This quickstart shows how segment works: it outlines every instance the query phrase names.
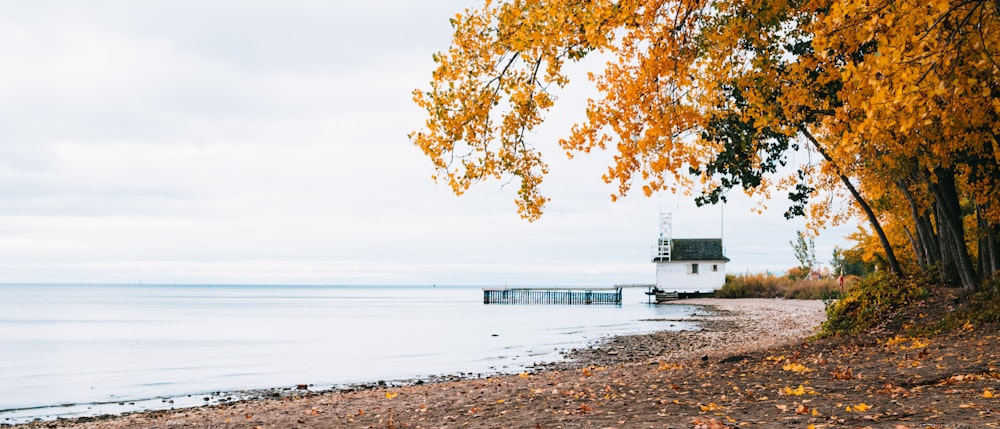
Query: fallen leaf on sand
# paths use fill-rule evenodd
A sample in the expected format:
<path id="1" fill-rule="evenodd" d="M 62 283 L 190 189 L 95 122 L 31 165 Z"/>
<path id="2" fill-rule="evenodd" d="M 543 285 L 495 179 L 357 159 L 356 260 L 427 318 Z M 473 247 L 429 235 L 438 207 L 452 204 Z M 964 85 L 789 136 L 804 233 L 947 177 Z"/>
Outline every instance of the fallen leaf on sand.
<path id="1" fill-rule="evenodd" d="M 844 411 L 851 412 L 863 412 L 871 408 L 869 405 L 862 403 L 859 404 L 854 406 L 847 406 Z"/>
<path id="2" fill-rule="evenodd" d="M 730 427 L 725 424 L 715 419 L 703 419 L 697 418 L 693 420 L 694 425 L 695 423 L 694 429 L 727 429 Z"/>

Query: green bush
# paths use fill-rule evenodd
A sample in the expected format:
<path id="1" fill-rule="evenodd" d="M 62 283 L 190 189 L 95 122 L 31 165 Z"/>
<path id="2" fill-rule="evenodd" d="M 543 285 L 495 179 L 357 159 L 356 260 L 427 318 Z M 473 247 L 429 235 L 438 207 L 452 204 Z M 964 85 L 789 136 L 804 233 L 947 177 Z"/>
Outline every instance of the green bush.
<path id="1" fill-rule="evenodd" d="M 876 272 L 863 279 L 842 298 L 827 307 L 828 320 L 824 322 L 822 335 L 849 334 L 864 332 L 874 326 L 877 322 L 888 319 L 892 314 L 915 300 L 927 297 L 928 291 L 913 279 L 905 279 L 883 272 Z"/>

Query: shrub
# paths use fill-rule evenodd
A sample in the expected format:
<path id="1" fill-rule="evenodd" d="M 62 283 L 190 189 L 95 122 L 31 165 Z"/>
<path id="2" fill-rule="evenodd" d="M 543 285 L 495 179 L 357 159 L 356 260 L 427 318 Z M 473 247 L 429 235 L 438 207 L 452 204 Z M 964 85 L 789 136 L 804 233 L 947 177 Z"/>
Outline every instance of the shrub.
<path id="1" fill-rule="evenodd" d="M 715 296 L 723 298 L 746 298 L 757 297 L 768 298 L 775 297 L 779 282 L 783 281 L 783 278 L 779 278 L 769 274 L 746 274 L 742 275 L 727 275 L 725 284 L 722 289 L 716 291 Z"/>
<path id="2" fill-rule="evenodd" d="M 968 297 L 965 303 L 957 309 L 947 314 L 930 328 L 930 332 L 943 332 L 963 327 L 967 324 L 976 325 L 995 323 L 1000 323 L 1000 280 L 995 280 L 992 285 L 985 287 L 980 291 Z"/>
<path id="3" fill-rule="evenodd" d="M 808 277 L 812 271 L 807 267 L 794 267 L 787 270 L 787 277 L 794 280 L 804 279 Z"/>
<path id="4" fill-rule="evenodd" d="M 790 299 L 819 299 L 826 300 L 839 297 L 840 293 L 840 289 L 838 284 L 835 279 L 829 278 L 825 278 L 821 280 L 807 281 L 799 281 L 794 283 L 783 291 L 782 297 Z"/>
<path id="5" fill-rule="evenodd" d="M 828 299 L 839 295 L 839 287 L 835 278 L 829 277 L 819 280 L 807 280 L 799 279 L 789 276 L 777 276 L 770 274 L 743 274 L 741 275 L 727 275 L 724 287 L 716 292 L 715 296 L 722 298 L 776 298 L 799 299 Z"/>
<path id="6" fill-rule="evenodd" d="M 916 300 L 927 296 L 928 291 L 913 279 L 903 279 L 885 272 L 876 272 L 863 279 L 841 299 L 827 308 L 828 320 L 824 322 L 822 335 L 851 334 L 868 330 L 878 322 L 888 319 L 893 313 Z"/>

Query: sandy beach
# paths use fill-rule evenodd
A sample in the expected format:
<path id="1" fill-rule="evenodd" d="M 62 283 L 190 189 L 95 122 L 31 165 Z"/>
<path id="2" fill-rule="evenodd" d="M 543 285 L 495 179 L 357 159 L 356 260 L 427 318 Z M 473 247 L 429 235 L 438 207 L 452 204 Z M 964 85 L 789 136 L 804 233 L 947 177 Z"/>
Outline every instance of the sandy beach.
<path id="1" fill-rule="evenodd" d="M 823 302 L 812 300 L 699 298 L 677 301 L 673 304 L 697 305 L 703 307 L 705 314 L 694 317 L 701 329 L 697 331 L 666 331 L 658 333 L 617 337 L 604 344 L 590 349 L 578 351 L 570 355 L 572 368 L 590 365 L 610 365 L 644 361 L 680 361 L 707 356 L 711 359 L 779 346 L 804 339 L 817 332 L 819 326 L 826 318 Z"/>
<path id="2" fill-rule="evenodd" d="M 373 387 L 354 391 L 314 392 L 299 390 L 288 396 L 275 399 L 258 399 L 207 407 L 137 413 L 120 416 L 32 423 L 34 427 L 123 428 L 212 428 L 221 427 L 276 428 L 300 427 L 306 428 L 349 427 L 355 428 L 526 427 L 664 427 L 661 413 L 640 413 L 628 399 L 636 387 L 649 388 L 670 369 L 695 368 L 708 362 L 800 341 L 814 333 L 825 317 L 822 302 L 769 299 L 693 299 L 676 302 L 703 307 L 695 317 L 701 329 L 697 331 L 666 332 L 616 337 L 594 347 L 568 352 L 567 361 L 542 367 L 533 372 L 482 379 L 438 382 L 399 387 Z M 606 405 L 587 405 L 586 398 L 604 398 Z"/>

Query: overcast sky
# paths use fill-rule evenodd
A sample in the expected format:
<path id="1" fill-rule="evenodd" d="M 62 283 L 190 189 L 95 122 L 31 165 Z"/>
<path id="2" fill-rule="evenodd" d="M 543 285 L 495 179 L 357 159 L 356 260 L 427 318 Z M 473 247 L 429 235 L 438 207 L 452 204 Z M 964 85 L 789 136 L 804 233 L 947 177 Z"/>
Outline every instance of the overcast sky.
<path id="1" fill-rule="evenodd" d="M 481 184 L 461 199 L 431 180 L 431 165 L 405 137 L 425 121 L 411 99 L 411 91 L 430 81 L 431 54 L 447 47 L 450 34 L 449 18 L 469 2 L 419 1 L 46 1 L 4 2 L 0 16 L 0 282 L 532 285 L 604 286 L 655 281 L 649 252 L 657 237 L 659 210 L 674 211 L 674 237 L 716 237 L 724 232 L 730 272 L 782 271 L 796 264 L 789 243 L 803 223 L 783 220 L 784 203 L 775 202 L 765 215 L 752 214 L 745 198 L 724 207 L 699 208 L 674 194 L 646 198 L 639 193 L 611 204 L 612 187 L 599 180 L 609 157 L 601 154 L 567 161 L 558 149 L 548 153 L 553 172 L 543 187 L 553 200 L 542 220 L 531 224 L 519 219 L 512 201 L 517 189 L 494 182 Z M 533 137 L 549 149 L 582 115 L 586 81 L 581 88 L 564 93 L 548 124 Z M 820 260 L 828 261 L 834 244 L 843 245 L 848 228 L 827 232 L 816 241 Z"/>

